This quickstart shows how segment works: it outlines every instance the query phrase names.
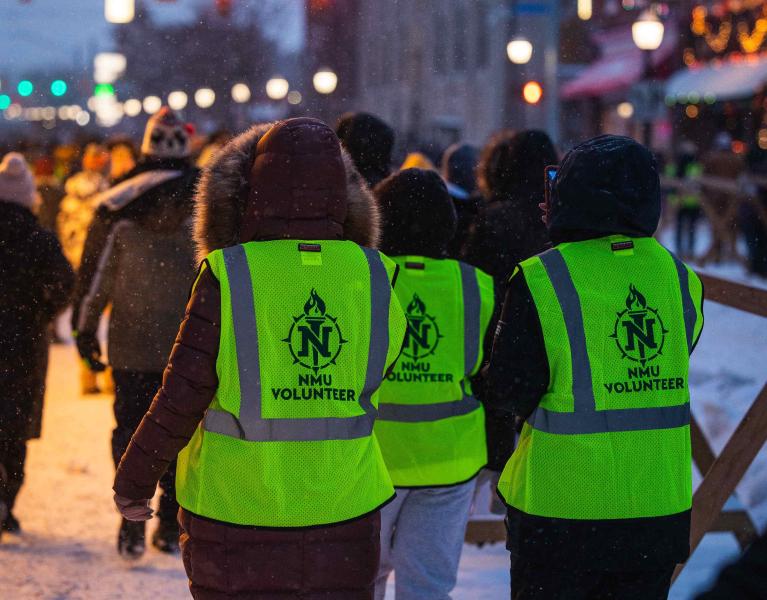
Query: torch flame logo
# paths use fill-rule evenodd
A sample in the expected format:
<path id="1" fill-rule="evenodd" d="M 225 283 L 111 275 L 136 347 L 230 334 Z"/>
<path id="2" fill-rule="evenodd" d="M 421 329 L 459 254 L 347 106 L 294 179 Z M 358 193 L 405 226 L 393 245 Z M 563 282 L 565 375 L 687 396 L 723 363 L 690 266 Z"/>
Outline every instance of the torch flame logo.
<path id="1" fill-rule="evenodd" d="M 417 294 L 414 294 L 413 298 L 408 305 L 406 310 L 407 316 L 412 317 L 421 317 L 424 315 L 426 308 L 424 303 Z"/>
<path id="2" fill-rule="evenodd" d="M 629 287 L 630 292 L 626 299 L 626 306 L 629 311 L 636 311 L 645 310 L 647 307 L 647 301 L 643 294 L 640 293 L 632 283 Z"/>
<path id="3" fill-rule="evenodd" d="M 307 317 L 322 318 L 325 316 L 326 310 L 326 304 L 318 294 L 314 288 L 312 288 L 308 299 L 304 306 L 304 312 Z"/>

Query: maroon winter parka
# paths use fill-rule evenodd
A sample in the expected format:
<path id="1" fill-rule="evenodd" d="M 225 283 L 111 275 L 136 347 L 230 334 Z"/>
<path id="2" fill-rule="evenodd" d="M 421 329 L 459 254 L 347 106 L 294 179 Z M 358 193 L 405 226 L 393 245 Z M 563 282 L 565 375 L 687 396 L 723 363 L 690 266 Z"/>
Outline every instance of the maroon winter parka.
<path id="1" fill-rule="evenodd" d="M 228 143 L 204 170 L 196 198 L 195 237 L 200 261 L 213 250 L 252 240 L 293 239 L 344 239 L 375 248 L 379 237 L 379 217 L 375 202 L 332 130 L 319 120 L 301 118 L 253 128 Z M 372 598 L 374 580 L 378 565 L 379 513 L 339 525 L 302 529 L 269 529 L 238 526 L 208 519 L 181 509 L 179 515 L 183 559 L 193 596 L 198 599 L 301 599 L 348 600 Z M 204 271 L 192 293 L 163 377 L 162 386 L 134 436 L 118 468 L 114 488 L 116 494 L 133 499 L 151 498 L 161 474 L 193 435 L 217 389 L 216 363 L 220 330 L 220 286 L 208 268 Z M 254 281 L 254 285 L 270 283 Z"/>

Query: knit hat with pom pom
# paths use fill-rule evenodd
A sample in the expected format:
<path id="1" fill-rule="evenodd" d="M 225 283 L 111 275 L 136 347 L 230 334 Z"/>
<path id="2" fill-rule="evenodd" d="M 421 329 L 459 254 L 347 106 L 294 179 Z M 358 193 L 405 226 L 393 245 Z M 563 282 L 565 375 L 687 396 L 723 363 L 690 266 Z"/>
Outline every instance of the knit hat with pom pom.
<path id="1" fill-rule="evenodd" d="M 23 156 L 15 151 L 5 155 L 0 165 L 0 200 L 16 203 L 30 209 L 34 206 L 36 199 L 36 188 L 32 174 Z"/>
<path id="2" fill-rule="evenodd" d="M 181 121 L 177 114 L 168 107 L 164 106 L 148 120 L 141 148 L 142 154 L 156 158 L 186 158 L 191 154 L 190 136 L 193 132 L 193 127 Z"/>

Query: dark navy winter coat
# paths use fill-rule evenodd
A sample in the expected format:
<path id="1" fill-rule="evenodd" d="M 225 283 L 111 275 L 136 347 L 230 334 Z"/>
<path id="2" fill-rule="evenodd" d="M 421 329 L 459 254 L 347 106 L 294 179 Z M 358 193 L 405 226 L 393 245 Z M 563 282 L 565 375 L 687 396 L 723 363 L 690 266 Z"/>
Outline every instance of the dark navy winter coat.
<path id="1" fill-rule="evenodd" d="M 59 243 L 53 233 L 41 227 L 33 214 L 26 207 L 0 200 L 0 439 L 27 439 L 39 437 L 41 424 L 49 339 L 48 328 L 55 315 L 67 305 L 74 281 L 73 271 L 63 254 Z"/>

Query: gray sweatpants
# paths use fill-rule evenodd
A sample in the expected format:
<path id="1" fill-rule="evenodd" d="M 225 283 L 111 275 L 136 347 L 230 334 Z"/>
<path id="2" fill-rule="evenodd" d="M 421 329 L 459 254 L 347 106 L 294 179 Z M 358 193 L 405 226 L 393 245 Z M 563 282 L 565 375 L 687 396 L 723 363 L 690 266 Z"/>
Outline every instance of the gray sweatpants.
<path id="1" fill-rule="evenodd" d="M 376 600 L 384 599 L 387 577 L 394 570 L 396 600 L 449 600 L 450 594 L 456 583 L 457 573 L 469 514 L 476 482 L 473 478 L 470 482 L 448 487 L 408 489 L 397 487 L 397 497 L 388 505 L 383 508 L 381 514 L 381 559 L 375 592 Z"/>

